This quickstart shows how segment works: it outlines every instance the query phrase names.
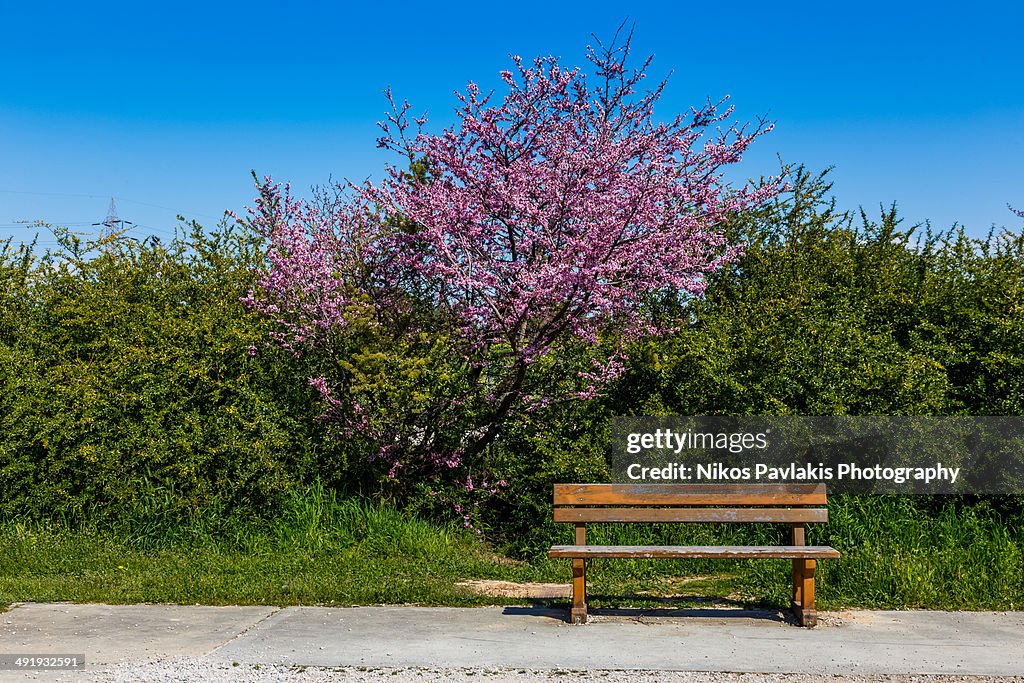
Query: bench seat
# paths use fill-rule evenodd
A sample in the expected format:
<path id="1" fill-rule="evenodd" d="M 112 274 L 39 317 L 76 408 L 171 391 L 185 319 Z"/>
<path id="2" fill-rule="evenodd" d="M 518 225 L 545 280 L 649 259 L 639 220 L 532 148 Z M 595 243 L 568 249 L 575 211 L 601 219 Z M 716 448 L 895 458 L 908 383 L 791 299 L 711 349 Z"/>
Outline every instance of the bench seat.
<path id="1" fill-rule="evenodd" d="M 645 546 L 560 545 L 551 547 L 548 555 L 553 558 L 642 558 L 646 559 L 665 558 L 751 559 L 835 559 L 840 557 L 840 553 L 832 547 L 826 546 Z"/>

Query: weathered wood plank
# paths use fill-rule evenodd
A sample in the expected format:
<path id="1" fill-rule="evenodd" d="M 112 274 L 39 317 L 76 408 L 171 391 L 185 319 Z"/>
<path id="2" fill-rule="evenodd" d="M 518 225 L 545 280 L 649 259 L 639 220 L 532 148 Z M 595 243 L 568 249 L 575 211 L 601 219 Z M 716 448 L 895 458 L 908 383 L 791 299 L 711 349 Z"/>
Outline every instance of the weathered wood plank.
<path id="1" fill-rule="evenodd" d="M 572 593 L 573 602 L 570 614 L 572 623 L 577 624 L 584 624 L 587 620 L 586 587 L 586 571 L 585 558 L 573 558 L 572 563 L 572 572 L 573 576 Z M 575 523 L 575 545 L 581 546 L 586 544 L 586 525 L 582 523 Z"/>
<path id="2" fill-rule="evenodd" d="M 583 505 L 640 505 L 677 506 L 723 505 L 822 505 L 827 503 L 825 484 L 554 484 L 554 506 Z"/>
<path id="3" fill-rule="evenodd" d="M 794 610 L 802 608 L 803 602 L 803 571 L 804 559 L 792 559 L 792 606 Z M 806 546 L 806 527 L 802 524 L 794 524 L 792 527 L 792 545 L 797 546 Z"/>
<path id="4" fill-rule="evenodd" d="M 564 545 L 551 547 L 549 557 L 574 558 L 666 558 L 753 559 L 767 558 L 772 559 L 823 559 L 840 557 L 839 551 L 827 546 L 609 546 L 589 545 L 585 546 Z"/>
<path id="5" fill-rule="evenodd" d="M 587 619 L 586 588 L 585 559 L 580 558 L 572 559 L 572 573 L 573 577 L 571 618 L 573 623 L 580 624 L 586 623 Z"/>
<path id="6" fill-rule="evenodd" d="M 804 559 L 801 575 L 802 588 L 800 608 L 797 612 L 797 617 L 801 624 L 807 627 L 812 627 L 816 625 L 815 586 L 816 560 L 812 559 Z"/>
<path id="7" fill-rule="evenodd" d="M 828 522 L 828 513 L 826 508 L 650 508 L 634 507 L 630 508 L 608 507 L 591 508 L 585 507 L 563 507 L 554 509 L 554 522 L 721 522 L 725 523 L 758 522 L 802 523 L 807 522 Z"/>

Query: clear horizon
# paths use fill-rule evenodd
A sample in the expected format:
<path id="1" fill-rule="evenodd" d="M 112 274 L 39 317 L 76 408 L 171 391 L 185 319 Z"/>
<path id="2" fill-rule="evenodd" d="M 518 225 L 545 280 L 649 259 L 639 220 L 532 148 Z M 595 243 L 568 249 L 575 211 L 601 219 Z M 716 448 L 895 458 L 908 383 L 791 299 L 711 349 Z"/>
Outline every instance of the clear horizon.
<path id="1" fill-rule="evenodd" d="M 924 4 L 859 4 L 855 10 L 800 3 L 769 11 L 751 2 L 718 6 L 646 5 L 630 9 L 609 3 L 519 4 L 513 14 L 495 6 L 397 7 L 338 7 L 295 10 L 273 1 L 240 5 L 181 3 L 172 10 L 111 2 L 101 8 L 54 3 L 4 8 L 6 34 L 0 48 L 6 68 L 0 100 L 0 238 L 29 239 L 36 230 L 24 222 L 42 221 L 89 233 L 105 217 L 112 196 L 122 217 L 137 224 L 132 236 L 170 236 L 178 213 L 212 227 L 227 210 L 241 212 L 255 197 L 249 170 L 292 184 L 298 193 L 333 179 L 380 178 L 385 162 L 398 160 L 376 148 L 377 122 L 386 114 L 385 86 L 432 117 L 428 129 L 436 133 L 453 122 L 454 92 L 471 80 L 501 93 L 498 72 L 509 65 L 509 55 L 558 55 L 567 66 L 582 66 L 592 32 L 607 41 L 624 19 L 634 26 L 634 62 L 654 53 L 650 79 L 673 73 L 658 111 L 665 117 L 729 93 L 736 123 L 768 117 L 777 129 L 756 142 L 738 170 L 743 177 L 774 174 L 781 160 L 817 171 L 831 165 L 839 207 L 875 215 L 896 201 L 905 227 L 928 220 L 936 230 L 959 224 L 978 237 L 993 227 L 1024 228 L 1006 204 L 1024 208 L 1024 88 L 1019 86 L 1024 60 L 1017 36 L 1024 10 L 1009 3 L 976 3 L 959 12 Z"/>

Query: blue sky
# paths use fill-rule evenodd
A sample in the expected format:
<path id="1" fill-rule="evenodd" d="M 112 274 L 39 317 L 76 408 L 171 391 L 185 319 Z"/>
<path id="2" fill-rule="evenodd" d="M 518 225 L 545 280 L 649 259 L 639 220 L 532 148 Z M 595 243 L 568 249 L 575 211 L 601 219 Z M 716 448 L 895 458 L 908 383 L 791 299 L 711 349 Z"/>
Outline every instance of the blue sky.
<path id="1" fill-rule="evenodd" d="M 739 170 L 748 177 L 776 172 L 776 156 L 817 170 L 834 164 L 835 191 L 843 208 L 865 207 L 871 215 L 895 200 L 907 225 L 927 220 L 940 229 L 958 222 L 979 235 L 992 226 L 1024 227 L 1005 205 L 1024 206 L 1024 11 L 1019 3 L 971 3 L 960 8 L 940 3 L 648 3 L 635 7 L 603 2 L 429 3 L 297 4 L 255 1 L 246 3 L 2 3 L 0 23 L 0 236 L 28 237 L 34 230 L 19 222 L 41 220 L 85 231 L 105 216 L 110 196 L 116 197 L 122 217 L 137 223 L 136 235 L 170 235 L 178 212 L 212 226 L 226 209 L 241 210 L 253 197 L 250 168 L 303 189 L 339 178 L 378 178 L 390 155 L 375 148 L 376 124 L 385 111 L 384 86 L 430 114 L 432 131 L 453 121 L 454 92 L 470 80 L 493 86 L 511 54 L 560 56 L 568 65 L 581 65 L 592 32 L 607 38 L 625 18 L 635 25 L 634 49 L 638 55 L 655 54 L 651 76 L 673 75 L 659 110 L 664 116 L 730 93 L 738 121 L 767 115 L 778 127 L 756 143 Z"/>

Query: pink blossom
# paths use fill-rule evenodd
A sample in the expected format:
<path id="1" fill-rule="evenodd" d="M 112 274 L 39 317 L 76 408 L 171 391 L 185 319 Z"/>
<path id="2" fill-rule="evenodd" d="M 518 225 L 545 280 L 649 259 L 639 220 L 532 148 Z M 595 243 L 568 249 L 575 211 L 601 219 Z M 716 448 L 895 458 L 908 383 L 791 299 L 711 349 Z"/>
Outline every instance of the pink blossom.
<path id="1" fill-rule="evenodd" d="M 392 110 L 380 124 L 379 146 L 398 152 L 403 161 L 389 168 L 381 184 L 349 184 L 307 201 L 265 178 L 247 222 L 270 240 L 266 271 L 244 302 L 280 323 L 272 338 L 295 354 L 312 347 L 332 350 L 331 341 L 370 331 L 416 340 L 423 329 L 415 311 L 427 308 L 460 355 L 469 389 L 441 397 L 433 410 L 396 417 L 392 406 L 366 406 L 320 377 L 309 380 L 348 431 L 379 439 L 378 458 L 389 464 L 392 476 L 412 460 L 441 472 L 470 464 L 499 436 L 502 424 L 516 411 L 537 412 L 563 401 L 592 399 L 625 370 L 624 346 L 631 341 L 669 331 L 652 320 L 643 304 L 652 296 L 699 296 L 708 276 L 737 257 L 741 246 L 728 244 L 721 228 L 729 216 L 771 199 L 783 187 L 780 178 L 732 189 L 723 182 L 723 168 L 740 160 L 751 143 L 772 127 L 727 124 L 732 111 L 724 98 L 663 121 L 653 115 L 666 83 L 641 89 L 650 58 L 637 69 L 627 67 L 629 41 L 623 46 L 587 48 L 593 74 L 561 65 L 555 57 L 512 58 L 514 68 L 500 72 L 507 91 L 500 99 L 470 82 L 458 97 L 458 123 L 436 135 L 424 132 L 425 117 L 410 117 L 411 105 L 388 97 Z M 460 415 L 475 407 L 480 421 L 442 444 L 436 435 L 460 426 Z"/>

